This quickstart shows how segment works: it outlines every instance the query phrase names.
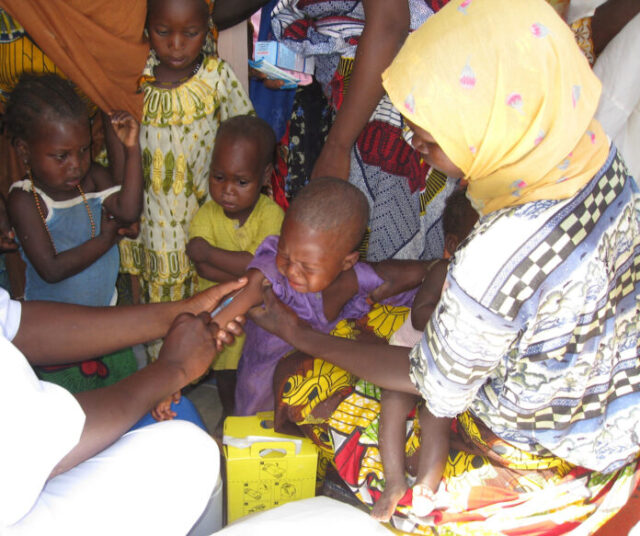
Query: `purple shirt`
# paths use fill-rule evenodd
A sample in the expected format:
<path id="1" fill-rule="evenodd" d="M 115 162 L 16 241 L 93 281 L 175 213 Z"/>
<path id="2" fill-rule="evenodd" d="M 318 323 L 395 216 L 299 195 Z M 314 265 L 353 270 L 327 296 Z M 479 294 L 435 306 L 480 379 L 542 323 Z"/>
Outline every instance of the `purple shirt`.
<path id="1" fill-rule="evenodd" d="M 384 282 L 370 265 L 358 262 L 354 267 L 358 283 L 358 291 L 345 305 L 335 320 L 329 322 L 324 315 L 322 293 L 300 293 L 292 289 L 286 277 L 279 273 L 275 261 L 279 236 L 269 236 L 261 243 L 248 267 L 260 270 L 272 285 L 274 294 L 303 320 L 309 323 L 315 330 L 328 333 L 333 329 L 340 320 L 360 318 L 369 312 L 371 307 L 367 300 L 368 294 Z M 248 320 L 245 327 L 246 337 L 242 355 L 238 366 L 235 396 L 235 415 L 252 415 L 258 412 L 273 410 L 274 406 L 272 381 L 274 371 L 279 359 L 294 349 L 291 345 Z M 387 301 L 395 305 L 411 305 L 416 291 L 414 290 L 396 296 Z"/>

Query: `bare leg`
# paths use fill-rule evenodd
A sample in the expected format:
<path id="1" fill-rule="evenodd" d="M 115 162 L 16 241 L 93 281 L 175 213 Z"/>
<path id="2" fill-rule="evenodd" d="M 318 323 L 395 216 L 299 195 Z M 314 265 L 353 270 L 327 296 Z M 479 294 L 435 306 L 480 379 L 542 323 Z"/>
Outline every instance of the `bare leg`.
<path id="1" fill-rule="evenodd" d="M 385 482 L 385 489 L 374 506 L 371 513 L 372 517 L 380 521 L 389 521 L 399 501 L 404 495 L 408 488 L 405 475 L 406 416 L 415 405 L 418 398 L 414 395 L 384 389 L 382 393 L 379 438 L 379 446 L 384 470 Z"/>
<path id="2" fill-rule="evenodd" d="M 429 500 L 436 491 L 442 477 L 449 451 L 449 434 L 451 418 L 437 418 L 432 415 L 424 404 L 419 411 L 421 430 L 421 443 L 418 461 L 419 466 L 416 482 L 413 488 L 413 503 L 414 513 L 419 516 L 429 515 L 433 507 L 429 508 Z"/>

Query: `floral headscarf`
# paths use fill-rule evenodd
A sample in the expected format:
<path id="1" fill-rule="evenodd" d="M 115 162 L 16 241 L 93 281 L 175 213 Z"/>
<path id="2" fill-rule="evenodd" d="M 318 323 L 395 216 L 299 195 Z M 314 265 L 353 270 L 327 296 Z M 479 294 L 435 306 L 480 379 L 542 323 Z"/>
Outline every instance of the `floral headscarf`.
<path id="1" fill-rule="evenodd" d="M 453 0 L 410 36 L 391 65 L 383 74 L 383 84 L 393 103 L 403 115 L 431 134 L 446 154 L 464 173 L 469 183 L 467 194 L 476 209 L 485 214 L 501 208 L 541 199 L 564 199 L 572 196 L 587 183 L 604 163 L 608 155 L 609 141 L 594 116 L 602 87 L 575 42 L 570 29 L 544 0 Z"/>

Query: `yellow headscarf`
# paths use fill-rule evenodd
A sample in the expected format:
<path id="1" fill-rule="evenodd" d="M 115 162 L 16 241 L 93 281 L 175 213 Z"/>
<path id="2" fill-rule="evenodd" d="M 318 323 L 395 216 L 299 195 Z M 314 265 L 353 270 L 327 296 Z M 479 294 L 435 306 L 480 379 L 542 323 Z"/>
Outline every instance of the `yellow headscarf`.
<path id="1" fill-rule="evenodd" d="M 544 0 L 453 0 L 409 37 L 389 68 L 383 74 L 383 84 L 393 103 L 404 116 L 431 134 L 445 153 L 464 173 L 469 183 L 467 194 L 477 210 L 485 214 L 501 208 L 536 200 L 569 198 L 580 190 L 606 161 L 609 143 L 599 123 L 593 119 L 602 87 L 576 44 L 569 28 Z"/>

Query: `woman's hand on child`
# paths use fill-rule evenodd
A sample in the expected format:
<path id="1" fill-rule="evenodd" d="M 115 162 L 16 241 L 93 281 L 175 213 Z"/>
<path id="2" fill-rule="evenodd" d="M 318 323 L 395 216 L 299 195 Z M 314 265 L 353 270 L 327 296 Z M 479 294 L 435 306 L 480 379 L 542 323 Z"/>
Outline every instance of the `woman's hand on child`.
<path id="1" fill-rule="evenodd" d="M 186 310 L 196 314 L 206 311 L 210 313 L 218 306 L 222 298 L 234 291 L 244 287 L 249 280 L 245 277 L 239 279 L 227 282 L 216 285 L 194 295 L 186 300 Z"/>
<path id="2" fill-rule="evenodd" d="M 275 295 L 270 285 L 265 283 L 263 287 L 263 304 L 252 308 L 248 313 L 249 318 L 264 329 L 276 335 L 295 346 L 294 338 L 304 330 L 310 326 L 298 317 L 293 310 L 281 302 Z"/>
<path id="3" fill-rule="evenodd" d="M 210 323 L 218 329 L 215 335 L 216 341 L 216 347 L 218 351 L 222 351 L 224 347 L 233 343 L 237 337 L 244 333 L 244 325 L 247 319 L 243 316 L 237 316 L 234 320 L 227 323 L 224 327 L 219 326 L 214 322 Z"/>
<path id="4" fill-rule="evenodd" d="M 198 378 L 205 373 L 217 355 L 216 342 L 215 336 L 218 330 L 216 325 L 209 322 L 209 315 L 206 311 L 196 316 L 189 313 L 182 313 L 175 318 L 165 338 L 157 360 L 174 367 L 176 371 L 182 378 L 181 382 L 185 385 Z"/>
<path id="5" fill-rule="evenodd" d="M 114 111 L 109 114 L 110 122 L 117 137 L 124 146 L 128 148 L 134 148 L 139 146 L 139 124 L 132 115 L 125 111 Z"/>

